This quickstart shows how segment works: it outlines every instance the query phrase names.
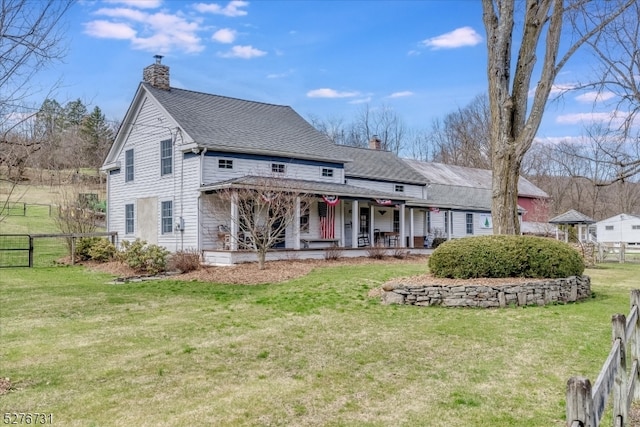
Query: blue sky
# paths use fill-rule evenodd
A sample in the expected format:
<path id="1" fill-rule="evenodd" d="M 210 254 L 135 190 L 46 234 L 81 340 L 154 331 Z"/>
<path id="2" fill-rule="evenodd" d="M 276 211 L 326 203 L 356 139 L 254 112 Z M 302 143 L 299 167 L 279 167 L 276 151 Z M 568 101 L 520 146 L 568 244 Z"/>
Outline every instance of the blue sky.
<path id="1" fill-rule="evenodd" d="M 63 63 L 53 66 L 32 85 L 45 97 L 47 89 L 58 80 L 59 85 L 53 97 L 62 103 L 79 98 L 88 104 L 99 106 L 109 119 L 122 119 L 142 77 L 142 68 L 154 62 L 153 54 L 165 55 L 162 62 L 170 67 L 171 86 L 221 95 L 290 106 L 307 119 L 311 115 L 322 118 L 341 117 L 349 122 L 366 104 L 371 108 L 390 107 L 410 129 L 428 129 L 433 120 L 469 103 L 476 95 L 486 92 L 486 49 L 481 4 L 471 0 L 419 1 L 339 1 L 277 0 L 211 2 L 207 1 L 127 0 L 94 1 L 80 0 L 67 17 L 68 51 Z M 560 138 L 580 135 L 582 122 L 599 118 L 594 112 L 594 93 L 567 93 L 560 102 L 549 103 L 539 137 Z M 556 82 L 558 87 L 571 86 L 589 66 L 587 55 L 570 62 Z M 607 106 L 602 106 L 599 113 L 608 118 Z"/>

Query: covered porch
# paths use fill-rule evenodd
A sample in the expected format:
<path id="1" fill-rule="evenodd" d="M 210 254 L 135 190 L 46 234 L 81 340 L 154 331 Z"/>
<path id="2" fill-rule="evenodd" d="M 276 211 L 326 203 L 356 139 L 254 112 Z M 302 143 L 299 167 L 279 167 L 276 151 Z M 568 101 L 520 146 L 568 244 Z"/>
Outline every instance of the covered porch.
<path id="1" fill-rule="evenodd" d="M 326 257 L 326 251 L 331 248 L 339 250 L 341 257 L 354 257 L 367 256 L 367 249 L 376 246 L 392 250 L 401 248 L 423 250 L 427 228 L 427 207 L 407 206 L 407 200 L 393 198 L 388 194 L 354 186 L 304 181 L 279 179 L 279 191 L 288 191 L 298 195 L 291 203 L 292 217 L 281 231 L 281 237 L 276 244 L 270 246 L 266 255 L 267 259 L 279 259 L 304 258 L 321 259 Z M 201 204 L 208 205 L 210 209 L 201 209 L 200 227 L 203 232 L 200 249 L 207 264 L 226 265 L 255 260 L 255 246 L 245 233 L 239 207 L 242 203 L 233 192 L 252 186 L 246 177 L 228 183 L 224 186 L 206 186 L 202 187 Z M 223 203 L 219 192 L 223 189 L 231 192 L 228 203 Z M 207 233 L 203 230 L 215 231 Z"/>

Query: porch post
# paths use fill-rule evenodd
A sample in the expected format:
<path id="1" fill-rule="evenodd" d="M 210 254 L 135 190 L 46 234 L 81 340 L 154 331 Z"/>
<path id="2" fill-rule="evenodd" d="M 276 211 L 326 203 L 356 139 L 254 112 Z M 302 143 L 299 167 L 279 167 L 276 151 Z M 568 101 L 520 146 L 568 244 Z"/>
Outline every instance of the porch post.
<path id="1" fill-rule="evenodd" d="M 352 248 L 357 249 L 358 247 L 359 219 L 359 207 L 358 200 L 354 199 L 352 203 L 352 230 L 351 228 L 352 235 Z"/>
<path id="2" fill-rule="evenodd" d="M 371 246 L 375 246 L 375 238 L 374 231 L 375 227 L 374 222 L 375 210 L 375 206 L 372 204 L 370 204 L 370 212 L 369 231 L 368 229 L 369 237 L 369 241 Z"/>
<path id="3" fill-rule="evenodd" d="M 405 220 L 405 205 L 404 203 L 399 205 L 399 220 L 400 224 L 399 225 L 399 237 L 400 241 L 399 243 L 399 247 L 406 247 L 406 243 Z"/>
<path id="4" fill-rule="evenodd" d="M 345 226 L 346 222 L 345 213 L 345 202 L 343 198 L 340 203 L 340 226 L 338 229 L 340 233 L 339 234 L 340 239 L 338 245 L 340 247 L 344 247 L 346 239 L 345 238 Z"/>
<path id="5" fill-rule="evenodd" d="M 298 195 L 295 200 L 295 213 L 293 225 L 293 250 L 300 250 L 300 228 L 301 206 L 301 199 Z"/>
<path id="6" fill-rule="evenodd" d="M 231 208 L 230 241 L 230 251 L 238 251 L 238 234 L 239 230 L 238 205 L 238 196 L 237 191 L 234 190 L 231 197 Z"/>
<path id="7" fill-rule="evenodd" d="M 409 246 L 410 248 L 414 248 L 414 208 L 410 206 L 409 211 L 409 218 L 410 222 L 409 227 Z"/>

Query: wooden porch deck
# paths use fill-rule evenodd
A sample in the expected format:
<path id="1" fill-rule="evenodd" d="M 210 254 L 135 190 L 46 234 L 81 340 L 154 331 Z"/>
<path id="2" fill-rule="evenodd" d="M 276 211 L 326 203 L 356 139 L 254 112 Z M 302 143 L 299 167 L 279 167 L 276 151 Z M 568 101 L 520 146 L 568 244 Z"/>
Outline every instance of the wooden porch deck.
<path id="1" fill-rule="evenodd" d="M 235 264 L 257 262 L 257 255 L 254 251 L 207 250 L 203 250 L 203 264 L 213 266 L 230 266 Z M 292 260 L 313 259 L 325 259 L 327 250 L 326 248 L 296 249 L 275 249 L 266 253 L 266 261 Z M 344 258 L 369 257 L 370 246 L 361 248 L 330 248 L 339 251 L 339 257 Z M 387 255 L 392 256 L 396 250 L 406 252 L 413 254 L 427 255 L 432 253 L 434 249 L 418 248 L 384 248 Z"/>

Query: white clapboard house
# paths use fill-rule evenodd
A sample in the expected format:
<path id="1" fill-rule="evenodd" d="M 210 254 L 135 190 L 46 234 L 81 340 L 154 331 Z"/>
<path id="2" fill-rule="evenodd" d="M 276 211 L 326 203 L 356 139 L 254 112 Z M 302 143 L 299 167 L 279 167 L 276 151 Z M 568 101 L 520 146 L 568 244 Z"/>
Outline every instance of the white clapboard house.
<path id="1" fill-rule="evenodd" d="M 170 87 L 168 67 L 156 56 L 156 62 L 143 70 L 143 77 L 102 168 L 107 175 L 107 229 L 118 232 L 118 240 L 141 239 L 171 250 L 198 250 L 208 264 L 227 264 L 255 260 L 255 254 L 243 249 L 238 238 L 238 221 L 234 221 L 234 206 L 222 212 L 221 192 L 250 187 L 264 177 L 278 180 L 284 188 L 314 195 L 308 210 L 296 212 L 296 220 L 286 229 L 282 243 L 269 254 L 268 259 L 290 256 L 289 251 L 297 251 L 296 257 L 321 257 L 326 246 L 337 245 L 344 257 L 365 255 L 363 248 L 378 243 L 422 252 L 434 236 L 453 238 L 492 233 L 490 210 L 490 189 L 454 185 L 444 188 L 442 183 L 431 182 L 428 163 L 410 162 L 380 148 L 380 141 L 373 137 L 369 148 L 353 148 L 334 144 L 289 107 L 226 97 Z"/>
<path id="2" fill-rule="evenodd" d="M 609 244 L 618 247 L 621 243 L 625 243 L 627 247 L 634 248 L 640 248 L 640 216 L 624 213 L 596 222 L 596 228 L 597 242 Z"/>

